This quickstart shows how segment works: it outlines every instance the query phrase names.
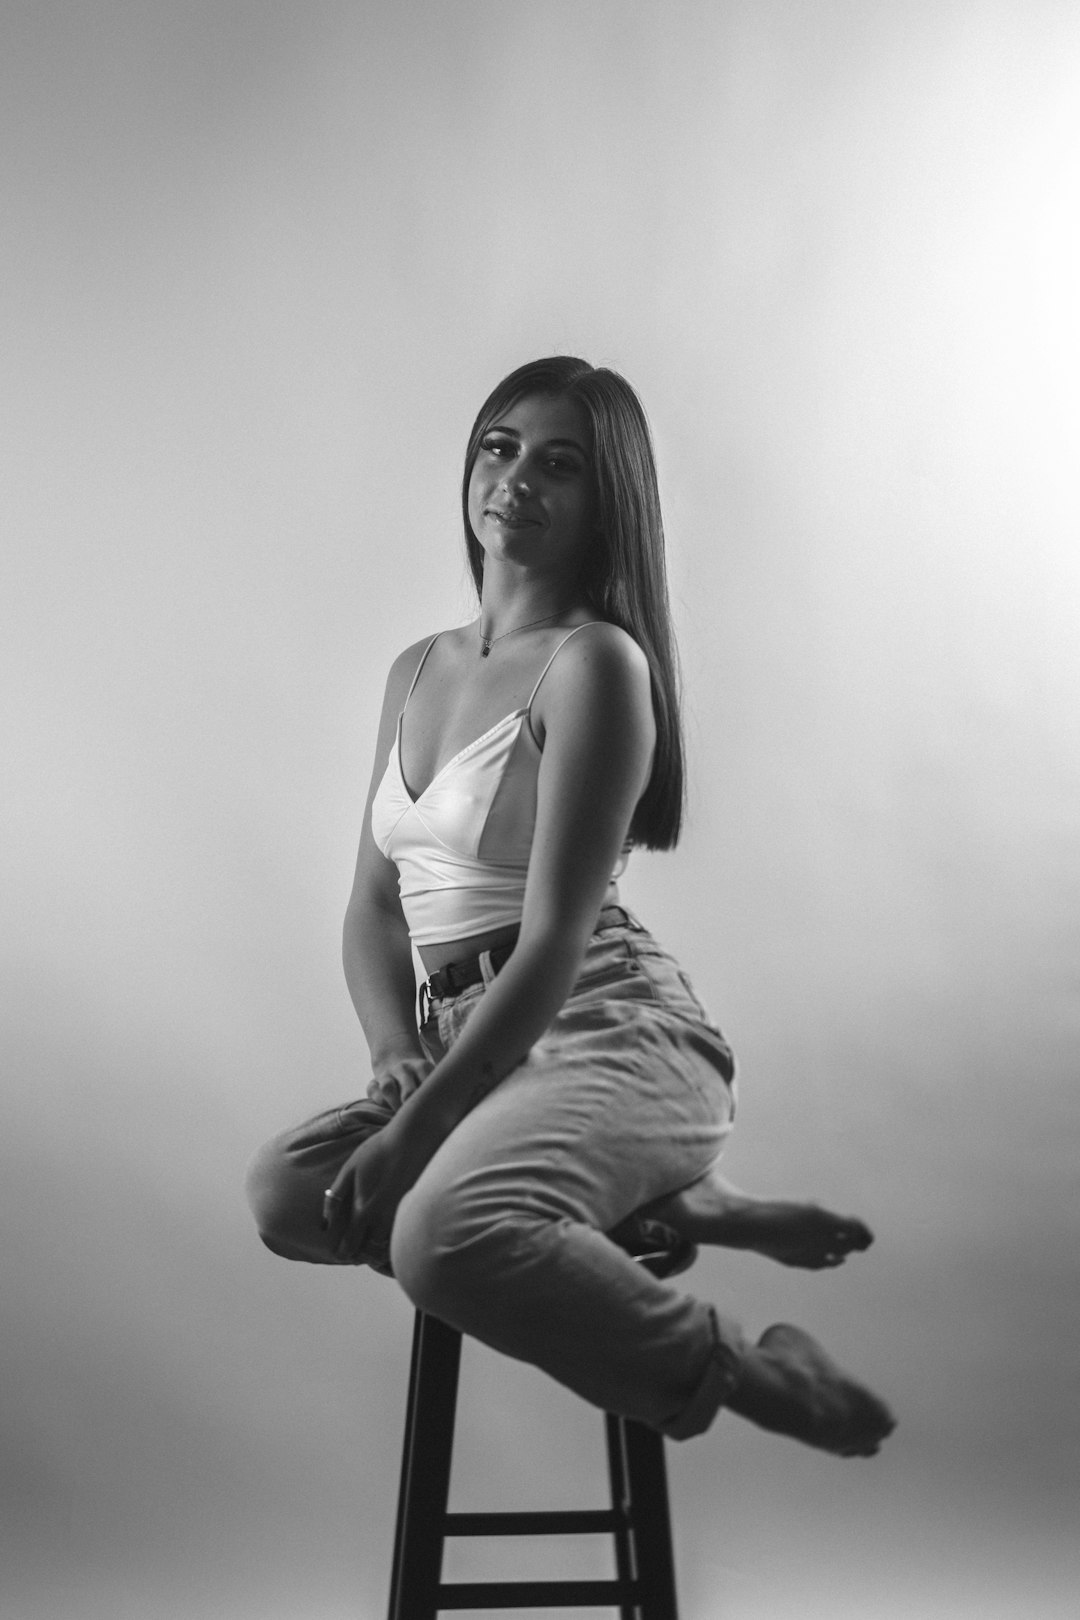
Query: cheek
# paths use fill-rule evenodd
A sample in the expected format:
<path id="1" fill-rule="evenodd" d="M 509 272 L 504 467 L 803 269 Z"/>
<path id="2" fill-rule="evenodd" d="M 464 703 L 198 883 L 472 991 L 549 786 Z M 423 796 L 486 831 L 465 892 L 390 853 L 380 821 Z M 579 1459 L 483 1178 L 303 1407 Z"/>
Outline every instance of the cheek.
<path id="1" fill-rule="evenodd" d="M 467 504 L 470 521 L 475 530 L 481 518 L 484 495 L 481 481 L 475 468 L 469 479 Z"/>
<path id="2" fill-rule="evenodd" d="M 566 525 L 568 530 L 579 544 L 585 544 L 591 536 L 593 529 L 593 503 L 589 495 L 583 495 L 568 504 L 566 511 Z"/>

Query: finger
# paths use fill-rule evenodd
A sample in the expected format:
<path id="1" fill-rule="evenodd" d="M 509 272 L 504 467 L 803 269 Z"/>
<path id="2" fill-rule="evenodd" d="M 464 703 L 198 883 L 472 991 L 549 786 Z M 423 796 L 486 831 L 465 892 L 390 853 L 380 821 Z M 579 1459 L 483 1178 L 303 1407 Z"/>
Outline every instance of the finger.
<path id="1" fill-rule="evenodd" d="M 350 1225 L 342 1235 L 335 1251 L 339 1262 L 347 1264 L 359 1264 L 366 1260 L 372 1251 L 373 1238 L 369 1229 L 365 1226 Z"/>
<path id="2" fill-rule="evenodd" d="M 361 1248 L 365 1237 L 364 1226 L 359 1223 L 356 1210 L 350 1205 L 346 1217 L 339 1223 L 334 1245 L 338 1258 L 351 1258 L 352 1254 Z"/>
<path id="3" fill-rule="evenodd" d="M 340 1242 L 342 1234 L 352 1212 L 350 1203 L 344 1191 L 335 1183 L 324 1192 L 323 1198 L 321 1224 L 323 1230 L 327 1235 L 329 1245 L 333 1248 Z"/>
<path id="4" fill-rule="evenodd" d="M 340 1262 L 353 1264 L 386 1259 L 389 1253 L 390 1233 L 367 1206 L 354 1209 L 348 1222 L 338 1241 L 335 1252 Z"/>

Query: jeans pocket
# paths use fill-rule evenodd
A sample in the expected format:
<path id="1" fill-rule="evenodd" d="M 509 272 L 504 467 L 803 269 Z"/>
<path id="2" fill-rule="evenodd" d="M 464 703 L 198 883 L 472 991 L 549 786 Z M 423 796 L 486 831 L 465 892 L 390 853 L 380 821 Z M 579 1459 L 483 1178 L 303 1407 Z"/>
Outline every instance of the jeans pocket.
<path id="1" fill-rule="evenodd" d="M 437 1025 L 438 1039 L 443 1051 L 449 1050 L 460 1035 L 469 1019 L 482 999 L 485 989 L 484 984 L 477 984 L 446 1000 L 435 1003 L 434 1014 Z"/>
<path id="2" fill-rule="evenodd" d="M 673 1013 L 703 1027 L 715 1036 L 723 1040 L 722 1032 L 701 1001 L 689 976 L 671 955 L 653 941 L 649 940 L 644 942 L 635 942 L 633 948 L 635 963 L 648 979 L 657 1003 Z"/>
<path id="3" fill-rule="evenodd" d="M 580 970 L 571 991 L 571 996 L 590 991 L 605 984 L 625 978 L 632 969 L 632 948 L 628 939 L 623 931 L 611 929 L 590 938 Z"/>

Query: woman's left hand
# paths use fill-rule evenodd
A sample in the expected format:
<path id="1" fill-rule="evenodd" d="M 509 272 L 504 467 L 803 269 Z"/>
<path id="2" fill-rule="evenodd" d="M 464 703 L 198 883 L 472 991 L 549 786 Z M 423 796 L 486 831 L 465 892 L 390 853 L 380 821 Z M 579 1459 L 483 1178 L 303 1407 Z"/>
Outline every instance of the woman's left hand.
<path id="1" fill-rule="evenodd" d="M 364 1259 L 386 1259 L 394 1220 L 399 1203 L 419 1177 L 440 1143 L 414 1129 L 410 1132 L 403 1112 L 354 1150 L 324 1196 L 323 1221 L 329 1245 L 340 1263 L 357 1263 Z"/>

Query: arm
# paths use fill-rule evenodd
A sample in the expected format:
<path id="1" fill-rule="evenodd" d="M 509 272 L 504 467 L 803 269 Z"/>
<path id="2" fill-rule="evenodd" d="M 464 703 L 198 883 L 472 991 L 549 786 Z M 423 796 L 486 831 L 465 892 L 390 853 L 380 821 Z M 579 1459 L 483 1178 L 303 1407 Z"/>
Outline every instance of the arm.
<path id="1" fill-rule="evenodd" d="M 642 651 L 617 627 L 605 626 L 574 638 L 552 668 L 533 713 L 538 728 L 543 727 L 543 751 L 538 780 L 537 818 L 527 882 L 521 931 L 512 956 L 488 990 L 454 1046 L 434 1070 L 400 1122 L 438 1144 L 484 1095 L 512 1071 L 547 1029 L 572 988 L 638 799 L 647 782 L 655 736 L 648 665 Z"/>
<path id="2" fill-rule="evenodd" d="M 343 926 L 343 961 L 347 986 L 368 1043 L 375 1080 L 403 1101 L 431 1065 L 421 1046 L 415 1018 L 415 980 L 409 936 L 399 899 L 396 867 L 379 852 L 370 830 L 371 801 L 380 782 L 395 735 L 397 718 L 422 649 L 423 643 L 405 650 L 392 667 L 385 690 L 372 777 L 367 797 L 354 878 Z"/>
<path id="3" fill-rule="evenodd" d="M 553 666 L 533 712 L 544 745 L 538 780 L 537 818 L 526 889 L 521 931 L 513 954 L 487 992 L 455 1044 L 387 1127 L 355 1153 L 334 1184 L 336 1198 L 328 1209 L 331 1243 L 343 1254 L 376 1238 L 386 1240 L 397 1204 L 445 1138 L 478 1101 L 517 1066 L 551 1023 L 573 986 L 635 806 L 647 782 L 655 736 L 649 672 L 643 652 L 621 630 L 609 625 L 574 639 Z"/>

